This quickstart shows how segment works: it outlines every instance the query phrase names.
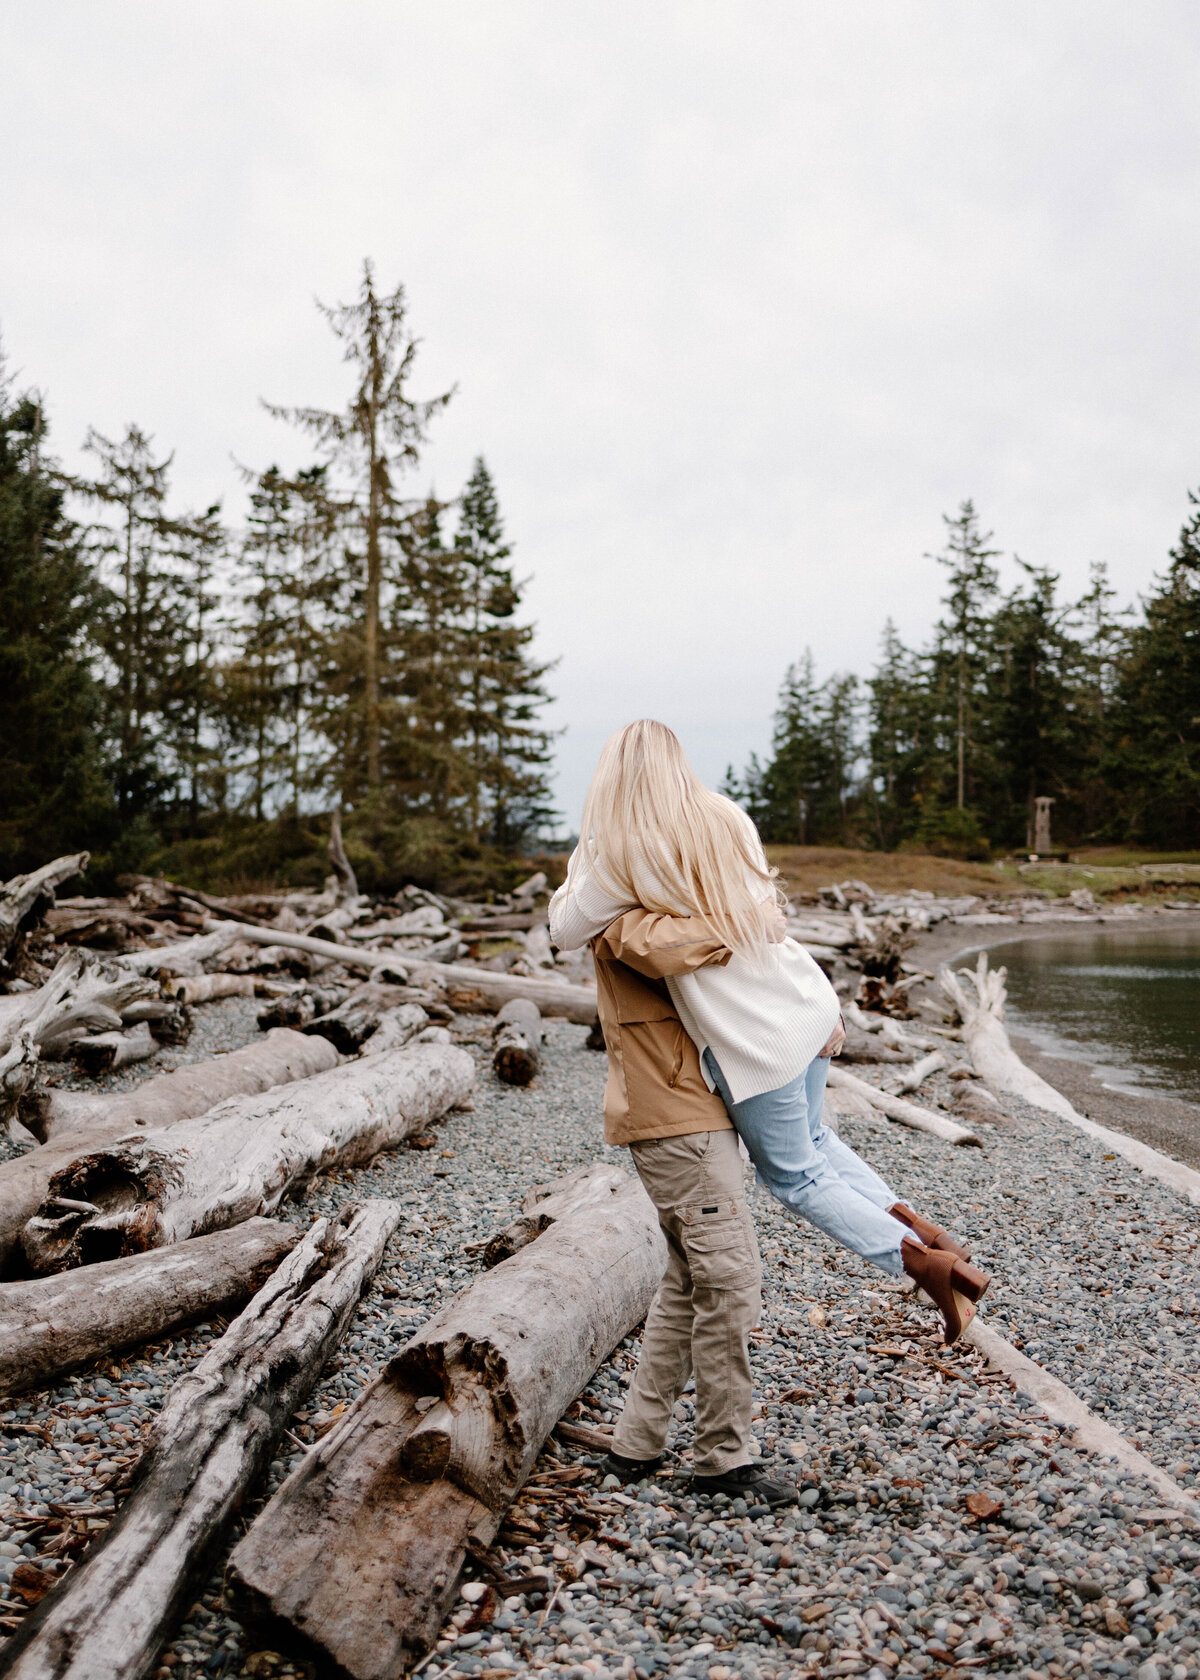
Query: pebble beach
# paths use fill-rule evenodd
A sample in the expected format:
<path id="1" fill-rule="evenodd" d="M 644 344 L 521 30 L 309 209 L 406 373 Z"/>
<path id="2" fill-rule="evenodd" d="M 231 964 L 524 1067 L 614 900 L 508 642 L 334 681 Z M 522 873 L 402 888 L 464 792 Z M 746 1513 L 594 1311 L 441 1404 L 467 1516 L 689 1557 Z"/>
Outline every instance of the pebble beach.
<path id="1" fill-rule="evenodd" d="M 910 1202 L 968 1239 L 976 1261 L 994 1274 L 986 1321 L 1074 1392 L 1180 1485 L 1176 1506 L 1144 1479 L 1082 1449 L 972 1347 L 942 1348 L 933 1309 L 753 1192 L 767 1287 L 755 1348 L 758 1453 L 802 1488 L 799 1506 L 775 1514 L 737 1500 L 696 1501 L 689 1489 L 690 1398 L 680 1400 L 668 1466 L 639 1486 L 605 1477 L 595 1455 L 551 1439 L 484 1568 L 469 1565 L 460 1604 L 421 1670 L 425 1675 L 693 1676 L 707 1680 L 802 1675 L 1136 1675 L 1139 1680 L 1185 1680 L 1200 1674 L 1200 1526 L 1183 1507 L 1200 1493 L 1200 1378 L 1195 1357 L 1200 1210 L 1045 1112 L 1008 1101 L 1003 1123 L 979 1128 L 982 1148 L 962 1148 L 889 1123 L 842 1118 L 837 1127 Z M 395 1197 L 405 1214 L 376 1281 L 229 1544 L 302 1455 L 423 1321 L 479 1273 L 474 1247 L 517 1213 L 526 1188 L 599 1158 L 629 1162 L 601 1141 L 605 1056 L 586 1049 L 587 1028 L 550 1020 L 541 1075 L 524 1091 L 499 1084 L 486 1057 L 490 1018 L 460 1016 L 454 1034 L 479 1056 L 473 1109 L 444 1118 L 433 1149 L 400 1148 L 362 1169 L 321 1177 L 283 1215 L 298 1225 L 369 1195 Z M 6 1631 L 110 1522 L 136 1464 L 143 1432 L 174 1382 L 224 1328 L 215 1321 L 6 1405 L 0 1413 L 0 1611 Z M 156 1670 L 163 1676 L 320 1676 L 264 1643 L 226 1611 L 219 1563 Z M 201 1007 L 189 1045 L 164 1054 L 151 1070 L 235 1048 L 256 1036 L 254 1000 L 231 999 Z M 616 1417 L 637 1349 L 631 1338 L 600 1368 L 569 1416 L 601 1428 Z M 921 1101 L 950 1093 L 942 1073 L 922 1089 Z M 506 1595 L 504 1578 L 524 1579 L 525 1591 Z"/>

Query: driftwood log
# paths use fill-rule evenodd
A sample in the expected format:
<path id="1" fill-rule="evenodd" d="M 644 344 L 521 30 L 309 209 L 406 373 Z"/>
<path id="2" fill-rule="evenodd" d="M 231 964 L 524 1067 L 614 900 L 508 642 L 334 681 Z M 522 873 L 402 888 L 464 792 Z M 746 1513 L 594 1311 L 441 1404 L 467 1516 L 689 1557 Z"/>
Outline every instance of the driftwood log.
<path id="1" fill-rule="evenodd" d="M 25 1101 L 19 1118 L 41 1142 L 59 1142 L 76 1133 L 75 1149 L 90 1141 L 105 1141 L 133 1130 L 156 1130 L 197 1116 L 233 1096 L 248 1095 L 323 1073 L 336 1066 L 339 1059 L 331 1044 L 285 1029 L 274 1029 L 261 1040 L 242 1049 L 155 1075 L 129 1092 L 105 1096 L 51 1089 Z"/>
<path id="2" fill-rule="evenodd" d="M 281 1221 L 261 1218 L 162 1249 L 51 1277 L 0 1285 L 0 1395 L 41 1387 L 93 1359 L 140 1345 L 184 1324 L 243 1304 L 264 1282 L 297 1240 L 298 1231 Z"/>
<path id="3" fill-rule="evenodd" d="M 123 967 L 144 974 L 162 973 L 177 976 L 198 976 L 204 971 L 203 964 L 216 959 L 236 941 L 270 931 L 232 922 L 211 923 L 212 930 L 202 935 L 168 945 L 125 953 L 118 959 Z M 276 936 L 272 933 L 272 942 L 276 942 Z"/>
<path id="4" fill-rule="evenodd" d="M 598 1162 L 556 1181 L 535 1185 L 525 1195 L 520 1216 L 493 1236 L 484 1247 L 483 1260 L 485 1267 L 491 1268 L 510 1258 L 558 1220 L 569 1217 L 588 1207 L 603 1205 L 629 1185 L 628 1175 L 618 1167 Z"/>
<path id="5" fill-rule="evenodd" d="M 212 1001 L 231 996 L 251 997 L 256 996 L 254 976 L 225 973 L 213 973 L 175 979 L 168 987 L 174 996 L 189 1005 Z"/>
<path id="6" fill-rule="evenodd" d="M 31 991 L 0 997 L 0 1055 L 8 1050 L 19 1033 L 26 1032 L 44 1055 L 62 1054 L 74 1040 L 96 1032 L 120 1029 L 124 1013 L 138 1001 L 159 999 L 157 982 L 132 973 L 122 965 L 77 948 L 63 954 L 45 985 Z"/>
<path id="7" fill-rule="evenodd" d="M 48 1144 L 0 1165 L 0 1276 L 11 1276 L 14 1269 L 24 1269 L 19 1235 L 49 1193 L 52 1177 L 78 1160 L 82 1152 L 140 1130 L 159 1130 L 203 1114 L 230 1097 L 258 1092 L 327 1071 L 337 1064 L 337 1054 L 328 1042 L 279 1029 L 257 1045 L 153 1077 L 131 1092 L 107 1098 L 67 1092 L 52 1092 L 38 1099 L 32 1115 L 22 1106 L 29 1127 L 50 1138 Z"/>
<path id="8" fill-rule="evenodd" d="M 896 1087 L 897 1094 L 903 1095 L 917 1089 L 923 1081 L 934 1073 L 945 1069 L 948 1065 L 945 1055 L 941 1051 L 933 1050 L 917 1061 L 901 1074 Z"/>
<path id="9" fill-rule="evenodd" d="M 560 1222 L 447 1304 L 387 1366 L 341 1421 L 293 1472 L 231 1555 L 228 1576 L 239 1616 L 264 1625 L 272 1644 L 297 1649 L 322 1673 L 359 1680 L 393 1680 L 431 1646 L 457 1590 L 467 1547 L 487 1548 L 555 1423 L 612 1348 L 642 1320 L 662 1276 L 666 1256 L 654 1209 L 636 1180 L 619 1193 Z"/>
<path id="10" fill-rule="evenodd" d="M 474 1061 L 464 1049 L 433 1043 L 403 1049 L 349 1063 L 313 1078 L 248 1097 L 234 1097 L 197 1118 L 83 1153 L 53 1174 L 40 1210 L 25 1226 L 21 1239 L 27 1266 L 35 1276 L 163 1246 L 276 1209 L 288 1193 L 326 1167 L 369 1160 L 466 1098 L 474 1079 Z"/>
<path id="11" fill-rule="evenodd" d="M 85 871 L 89 860 L 87 851 L 61 857 L 30 873 L 17 876 L 0 885 L 0 961 L 6 960 L 16 945 L 20 935 L 54 906 L 56 888 L 67 880 Z"/>
<path id="12" fill-rule="evenodd" d="M 373 1055 L 402 1047 L 415 1039 L 419 1042 L 449 1042 L 449 1034 L 442 1028 L 435 1029 L 445 1037 L 437 1041 L 425 1035 L 429 1032 L 429 1015 L 420 1004 L 404 1003 L 385 1011 L 379 1020 L 379 1024 L 365 1045 L 364 1054 Z"/>
<path id="13" fill-rule="evenodd" d="M 276 999 L 257 1015 L 257 1021 L 261 1030 L 283 1027 L 302 1029 L 316 1017 L 336 1008 L 344 1001 L 347 995 L 347 987 L 326 987 L 304 986 Z"/>
<path id="14" fill-rule="evenodd" d="M 238 936 L 256 943 L 297 949 L 313 955 L 369 971 L 381 968 L 405 973 L 410 981 L 446 988 L 457 1007 L 496 1011 L 513 997 L 528 997 L 538 1004 L 542 1015 L 562 1017 L 590 1025 L 596 1014 L 595 987 L 574 984 L 549 976 L 525 976 L 494 972 L 455 963 L 434 963 L 410 958 L 407 953 L 383 950 L 366 950 L 272 929 L 238 926 Z"/>
<path id="15" fill-rule="evenodd" d="M 174 1386 L 158 1421 L 133 1491 L 103 1543 L 42 1604 L 7 1645 L 0 1667 L 9 1680 L 140 1680 L 152 1672 L 159 1651 L 187 1604 L 246 1492 L 266 1467 L 293 1412 L 309 1392 L 376 1271 L 401 1214 L 397 1203 L 373 1201 L 345 1211 L 340 1222 L 315 1224 L 201 1361 Z"/>
<path id="16" fill-rule="evenodd" d="M 147 1022 L 141 1022 L 127 1032 L 117 1031 L 94 1035 L 75 1041 L 70 1048 L 71 1057 L 83 1071 L 93 1076 L 115 1071 L 127 1065 L 148 1059 L 155 1054 L 159 1047 Z"/>
<path id="17" fill-rule="evenodd" d="M 961 970 L 957 975 L 944 965 L 939 971 L 939 987 L 958 1012 L 962 1021 L 963 1037 L 978 1075 L 999 1096 L 1010 1094 L 1070 1120 L 1076 1118 L 1076 1110 L 1065 1097 L 1016 1056 L 1003 1023 L 1006 995 L 1006 968 L 989 970 L 987 954 L 981 951 L 975 971 Z"/>
<path id="18" fill-rule="evenodd" d="M 966 1128 L 944 1116 L 913 1103 L 904 1098 L 892 1095 L 838 1067 L 836 1061 L 830 1068 L 828 1081 L 831 1088 L 852 1091 L 890 1119 L 910 1128 L 926 1132 L 954 1145 L 981 1147 L 980 1139 Z"/>
<path id="19" fill-rule="evenodd" d="M 498 1077 L 505 1083 L 519 1087 L 527 1086 L 539 1071 L 543 1033 L 540 1012 L 536 1003 L 526 997 L 509 1000 L 497 1014 L 493 1037 L 492 1066 Z"/>
<path id="20" fill-rule="evenodd" d="M 414 1033 L 427 1024 L 428 1016 L 417 1004 L 404 1004 L 402 1000 L 407 989 L 378 982 L 369 982 L 358 987 L 335 1008 L 318 1016 L 301 1029 L 307 1034 L 325 1037 L 344 1055 L 354 1055 L 369 1041 L 386 1015 L 400 1007 L 411 1013 L 403 1019 L 412 1020 Z M 393 1028 L 393 1034 L 400 1023 L 398 1018 Z"/>

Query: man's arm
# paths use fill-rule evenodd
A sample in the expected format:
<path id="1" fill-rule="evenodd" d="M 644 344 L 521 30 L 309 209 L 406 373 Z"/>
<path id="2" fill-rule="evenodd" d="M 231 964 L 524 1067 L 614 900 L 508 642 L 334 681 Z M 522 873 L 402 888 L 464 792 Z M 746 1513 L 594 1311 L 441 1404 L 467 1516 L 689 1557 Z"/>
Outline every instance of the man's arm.
<path id="1" fill-rule="evenodd" d="M 725 966 L 733 954 L 699 917 L 675 917 L 638 908 L 620 914 L 597 939 L 597 949 L 655 980 L 689 973 L 706 966 Z"/>

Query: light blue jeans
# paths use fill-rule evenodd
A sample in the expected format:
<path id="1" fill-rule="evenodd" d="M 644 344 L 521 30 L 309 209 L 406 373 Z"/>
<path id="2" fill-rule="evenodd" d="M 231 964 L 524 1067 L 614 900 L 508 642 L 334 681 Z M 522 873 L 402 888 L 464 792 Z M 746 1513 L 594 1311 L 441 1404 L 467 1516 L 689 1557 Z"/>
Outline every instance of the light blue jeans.
<path id="1" fill-rule="evenodd" d="M 759 1181 L 792 1215 L 801 1217 L 890 1275 L 902 1276 L 901 1241 L 914 1235 L 910 1229 L 885 1211 L 900 1198 L 854 1151 L 822 1123 L 829 1059 L 815 1057 L 803 1074 L 784 1087 L 735 1103 L 712 1050 L 705 1050 L 705 1064 L 758 1173 Z"/>

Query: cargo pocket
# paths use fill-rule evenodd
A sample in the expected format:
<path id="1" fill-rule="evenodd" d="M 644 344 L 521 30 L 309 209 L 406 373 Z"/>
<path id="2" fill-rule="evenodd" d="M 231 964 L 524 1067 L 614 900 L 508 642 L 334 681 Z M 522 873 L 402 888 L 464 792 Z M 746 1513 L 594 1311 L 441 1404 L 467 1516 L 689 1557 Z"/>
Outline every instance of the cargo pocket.
<path id="1" fill-rule="evenodd" d="M 758 1280 L 761 1274 L 758 1245 L 748 1211 L 742 1203 L 728 1199 L 689 1204 L 680 1210 L 680 1240 L 685 1252 L 694 1283 L 702 1287 L 725 1289 L 741 1287 Z"/>

